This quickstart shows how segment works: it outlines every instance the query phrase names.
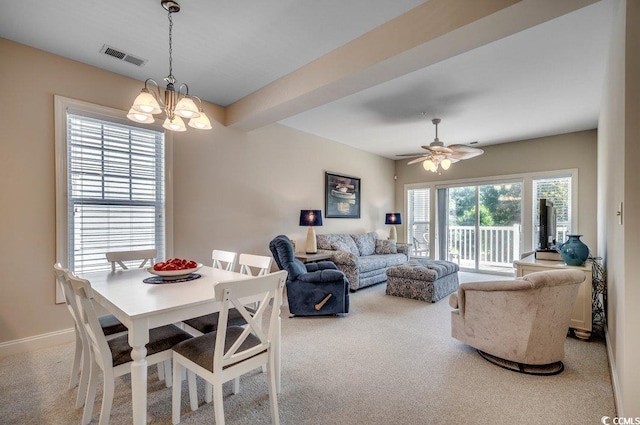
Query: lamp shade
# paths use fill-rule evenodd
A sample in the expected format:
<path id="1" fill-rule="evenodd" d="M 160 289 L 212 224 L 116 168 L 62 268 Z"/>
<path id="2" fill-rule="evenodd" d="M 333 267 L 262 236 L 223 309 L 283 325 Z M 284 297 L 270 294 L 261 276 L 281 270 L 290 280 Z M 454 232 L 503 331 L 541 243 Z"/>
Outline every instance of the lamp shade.
<path id="1" fill-rule="evenodd" d="M 135 109 L 131 108 L 128 113 L 127 116 L 130 120 L 137 122 L 144 123 L 152 123 L 155 121 L 152 115 L 134 110 Z"/>
<path id="2" fill-rule="evenodd" d="M 300 215 L 299 226 L 323 226 L 322 218 L 322 214 L 321 210 L 301 210 Z"/>
<path id="3" fill-rule="evenodd" d="M 402 224 L 401 215 L 400 213 L 387 213 L 385 219 L 385 224 L 390 225 L 397 225 Z"/>
<path id="4" fill-rule="evenodd" d="M 176 115 L 171 119 L 167 117 L 163 123 L 163 127 L 169 130 L 178 132 L 182 132 L 186 131 L 186 127 L 182 118 Z"/>
<path id="5" fill-rule="evenodd" d="M 200 112 L 200 116 L 196 118 L 191 118 L 188 124 L 189 126 L 194 128 L 199 129 L 207 130 L 212 128 L 210 121 L 204 112 L 201 110 Z"/>
<path id="6" fill-rule="evenodd" d="M 158 114 L 162 111 L 158 102 L 151 92 L 145 87 L 141 91 L 134 101 L 132 108 L 136 111 L 149 114 Z"/>
<path id="7" fill-rule="evenodd" d="M 190 119 L 199 117 L 200 113 L 198 108 L 192 99 L 186 96 L 185 96 L 176 104 L 175 109 L 175 114 L 183 118 Z"/>

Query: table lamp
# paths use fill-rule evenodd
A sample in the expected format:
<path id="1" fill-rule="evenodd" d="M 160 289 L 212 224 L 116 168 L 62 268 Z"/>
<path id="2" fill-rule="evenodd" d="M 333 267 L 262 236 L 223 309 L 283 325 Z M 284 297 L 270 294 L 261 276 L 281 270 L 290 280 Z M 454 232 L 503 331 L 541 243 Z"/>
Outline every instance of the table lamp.
<path id="1" fill-rule="evenodd" d="M 316 236 L 314 226 L 322 226 L 322 214 L 321 210 L 301 210 L 300 215 L 299 226 L 310 226 L 307 233 L 306 248 L 306 254 L 313 254 L 317 253 L 317 247 Z"/>
<path id="2" fill-rule="evenodd" d="M 401 215 L 400 213 L 387 213 L 385 219 L 385 224 L 390 225 L 391 225 L 391 227 L 389 237 L 390 240 L 397 240 L 397 236 L 395 224 L 402 224 Z"/>

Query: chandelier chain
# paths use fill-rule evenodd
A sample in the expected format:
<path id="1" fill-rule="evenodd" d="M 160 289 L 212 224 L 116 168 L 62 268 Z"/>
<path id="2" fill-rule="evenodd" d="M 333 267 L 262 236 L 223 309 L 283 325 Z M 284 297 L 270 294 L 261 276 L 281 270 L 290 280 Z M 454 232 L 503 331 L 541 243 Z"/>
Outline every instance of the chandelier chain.
<path id="1" fill-rule="evenodd" d="M 173 25 L 172 16 L 172 12 L 170 11 L 168 12 L 169 28 L 169 74 L 167 78 L 172 79 L 171 83 L 172 83 L 176 80 L 175 79 L 172 72 L 172 29 Z"/>

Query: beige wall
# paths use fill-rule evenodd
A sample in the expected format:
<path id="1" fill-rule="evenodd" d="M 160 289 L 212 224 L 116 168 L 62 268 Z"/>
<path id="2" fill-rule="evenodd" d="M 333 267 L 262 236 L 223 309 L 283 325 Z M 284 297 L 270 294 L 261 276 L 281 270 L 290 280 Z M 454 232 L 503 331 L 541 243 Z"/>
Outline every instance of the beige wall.
<path id="1" fill-rule="evenodd" d="M 592 252 L 597 252 L 596 213 L 596 164 L 597 130 L 590 130 L 485 147 L 483 155 L 453 164 L 450 169 L 440 175 L 424 170 L 421 164 L 407 165 L 407 160 L 396 161 L 396 169 L 397 177 L 395 197 L 396 209 L 403 211 L 404 193 L 404 185 L 410 183 L 433 182 L 471 179 L 477 178 L 578 168 L 578 231 L 585 236 L 581 239 L 588 245 Z"/>
<path id="2" fill-rule="evenodd" d="M 212 248 L 267 254 L 267 242 L 276 234 L 285 233 L 302 243 L 307 229 L 298 227 L 299 210 L 309 208 L 324 209 L 324 170 L 362 177 L 362 218 L 357 220 L 327 219 L 318 232 L 377 230 L 384 235 L 383 213 L 391 209 L 393 204 L 393 161 L 275 125 L 250 133 L 218 126 L 212 131 L 199 133 L 194 130 L 176 136 L 173 141 L 175 202 L 174 214 L 175 254 L 209 262 Z M 54 98 L 56 94 L 126 111 L 142 86 L 140 82 L 5 40 L 0 38 L 0 78 L 3 97 L 0 107 L 0 159 L 1 199 L 0 220 L 0 343 L 70 328 L 72 324 L 65 306 L 54 304 L 55 293 L 52 266 L 55 260 Z M 207 113 L 222 121 L 222 110 L 212 105 L 205 105 Z"/>
<path id="3" fill-rule="evenodd" d="M 298 248 L 304 248 L 307 228 L 298 226 L 300 209 L 324 209 L 324 171 L 331 171 L 361 178 L 362 211 L 360 219 L 323 219 L 323 226 L 315 229 L 316 233 L 377 231 L 381 235 L 385 235 L 384 213 L 392 210 L 394 161 L 357 150 L 276 124 L 247 133 L 230 128 L 217 128 L 207 140 L 198 139 L 194 132 L 174 144 L 174 210 L 175 220 L 174 235 L 176 252 L 203 261 L 210 257 L 212 248 L 269 255 L 268 243 L 276 235 L 285 234 L 296 241 Z"/>
<path id="4" fill-rule="evenodd" d="M 640 279 L 636 263 L 640 253 L 640 218 L 637 213 L 640 207 L 640 147 L 638 143 L 640 139 L 640 29 L 637 24 L 640 20 L 640 1 L 619 1 L 614 24 L 614 31 L 604 88 L 603 103 L 599 123 L 598 152 L 598 191 L 599 195 L 598 222 L 599 254 L 606 260 L 608 295 L 608 338 L 614 385 L 619 416 L 640 417 L 640 366 L 639 360 L 640 346 Z M 621 202 L 623 203 L 623 224 L 619 223 L 616 213 Z"/>

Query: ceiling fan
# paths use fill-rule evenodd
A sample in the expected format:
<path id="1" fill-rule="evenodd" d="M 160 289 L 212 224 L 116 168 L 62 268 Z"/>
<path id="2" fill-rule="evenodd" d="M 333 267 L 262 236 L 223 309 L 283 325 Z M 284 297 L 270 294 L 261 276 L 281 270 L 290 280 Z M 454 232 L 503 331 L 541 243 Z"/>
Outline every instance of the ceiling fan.
<path id="1" fill-rule="evenodd" d="M 438 124 L 442 121 L 438 118 L 431 119 L 436 128 L 434 141 L 429 145 L 420 146 L 428 152 L 424 153 L 396 155 L 398 156 L 417 157 L 407 163 L 409 165 L 422 162 L 424 169 L 430 171 L 437 172 L 439 167 L 445 170 L 449 169 L 450 165 L 461 160 L 468 159 L 478 156 L 485 152 L 481 149 L 460 144 L 456 144 L 445 146 L 443 142 L 438 139 Z"/>

